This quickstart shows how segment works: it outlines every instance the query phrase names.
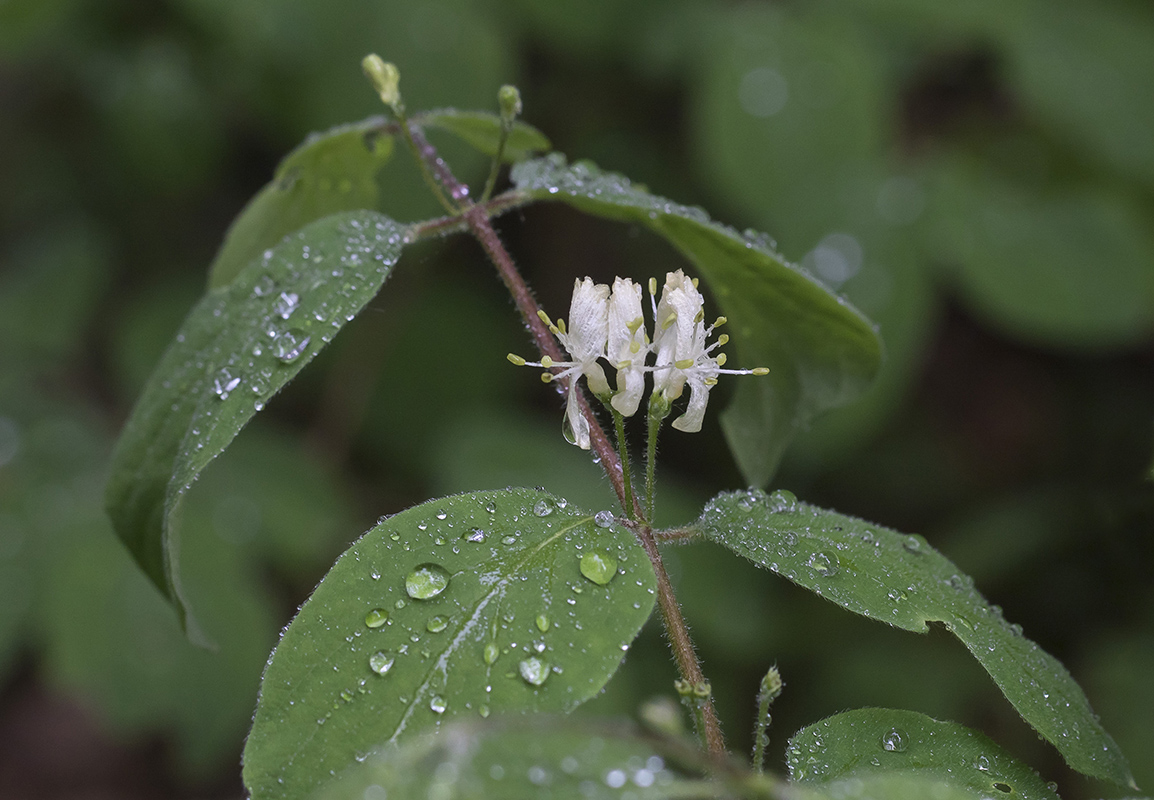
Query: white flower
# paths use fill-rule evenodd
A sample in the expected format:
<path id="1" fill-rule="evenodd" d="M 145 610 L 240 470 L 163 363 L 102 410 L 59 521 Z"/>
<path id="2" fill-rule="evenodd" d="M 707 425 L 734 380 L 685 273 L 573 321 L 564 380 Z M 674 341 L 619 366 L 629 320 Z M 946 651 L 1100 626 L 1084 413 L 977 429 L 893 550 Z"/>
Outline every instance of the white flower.
<path id="1" fill-rule="evenodd" d="M 717 383 L 718 374 L 765 374 L 769 371 L 764 368 L 749 370 L 722 370 L 726 360 L 725 353 L 711 355 L 714 350 L 729 340 L 723 333 L 712 345 L 706 345 L 709 335 L 727 320 L 721 316 L 708 329 L 704 325 L 703 299 L 694 282 L 679 271 L 667 274 L 660 300 L 655 307 L 654 338 L 653 346 L 656 351 L 656 362 L 654 368 L 654 392 L 661 392 L 663 399 L 670 402 L 680 397 L 687 382 L 690 389 L 690 399 L 685 413 L 673 422 L 673 427 L 686 432 L 700 431 L 708 400 L 708 391 Z M 656 289 L 655 282 L 651 282 L 651 292 Z"/>
<path id="2" fill-rule="evenodd" d="M 608 330 L 607 357 L 610 363 L 616 367 L 616 391 L 611 400 L 612 407 L 625 416 L 631 416 L 637 411 L 644 389 L 645 360 L 649 347 L 641 306 L 642 287 L 631 280 L 617 277 L 614 282 L 608 305 Z"/>
<path id="3" fill-rule="evenodd" d="M 577 381 L 583 374 L 592 392 L 599 396 L 609 395 L 610 388 L 603 369 L 597 360 L 605 357 L 608 333 L 609 287 L 604 284 L 595 284 L 591 278 L 575 280 L 570 309 L 570 325 L 566 326 L 564 320 L 558 319 L 555 325 L 542 311 L 541 316 L 569 354 L 571 361 L 558 362 L 545 355 L 541 362 L 529 362 L 510 353 L 509 360 L 516 364 L 541 367 L 549 370 L 555 367 L 563 369 L 558 373 L 545 372 L 542 377 L 547 383 L 562 377 L 569 379 L 564 429 L 566 438 L 583 449 L 590 449 L 590 427 L 580 408 Z"/>

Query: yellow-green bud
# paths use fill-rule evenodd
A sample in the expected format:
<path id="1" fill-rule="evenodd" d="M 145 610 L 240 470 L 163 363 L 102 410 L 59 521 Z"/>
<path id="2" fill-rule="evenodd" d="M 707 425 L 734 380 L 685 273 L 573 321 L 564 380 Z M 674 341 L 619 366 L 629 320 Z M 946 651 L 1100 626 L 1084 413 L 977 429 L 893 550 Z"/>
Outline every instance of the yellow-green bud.
<path id="1" fill-rule="evenodd" d="M 393 63 L 383 61 L 377 54 L 371 54 L 362 59 L 362 69 L 385 104 L 396 111 L 401 105 L 401 96 L 399 90 L 399 71 Z"/>
<path id="2" fill-rule="evenodd" d="M 516 86 L 508 85 L 504 85 L 499 89 L 498 96 L 500 111 L 503 120 L 510 122 L 522 113 L 522 101 L 519 91 Z"/>

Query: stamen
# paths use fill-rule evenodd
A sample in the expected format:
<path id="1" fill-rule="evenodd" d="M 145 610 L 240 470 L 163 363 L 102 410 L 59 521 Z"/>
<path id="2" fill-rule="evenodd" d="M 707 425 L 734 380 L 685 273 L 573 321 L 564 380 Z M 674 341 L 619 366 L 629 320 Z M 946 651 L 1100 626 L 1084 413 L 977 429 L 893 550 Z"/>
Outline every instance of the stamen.
<path id="1" fill-rule="evenodd" d="M 541 366 L 548 369 L 554 366 L 554 363 L 550 356 L 544 355 L 541 360 Z"/>
<path id="2" fill-rule="evenodd" d="M 543 309 L 538 309 L 537 316 L 547 325 L 554 328 L 554 325 L 552 321 Z"/>
<path id="3" fill-rule="evenodd" d="M 657 281 L 655 277 L 650 277 L 648 283 L 649 293 L 652 295 L 656 295 L 657 289 Z"/>
<path id="4" fill-rule="evenodd" d="M 683 370 L 691 368 L 694 364 L 694 359 L 683 359 L 674 362 L 673 366 L 678 369 Z"/>
<path id="5" fill-rule="evenodd" d="M 543 372 L 541 375 L 542 382 L 547 384 L 552 382 L 555 376 L 550 372 Z"/>
<path id="6" fill-rule="evenodd" d="M 704 319 L 704 310 L 700 308 L 694 318 L 694 323 L 701 323 Z"/>
<path id="7" fill-rule="evenodd" d="M 757 367 L 759 368 L 754 368 L 749 372 L 753 375 L 766 375 L 770 372 L 769 368 L 765 367 Z"/>
<path id="8" fill-rule="evenodd" d="M 727 354 L 723 353 L 719 353 L 715 360 L 718 366 L 724 366 L 727 360 Z"/>
<path id="9" fill-rule="evenodd" d="M 564 319 L 559 318 L 556 322 L 556 327 L 561 334 L 567 333 L 566 325 Z"/>
<path id="10" fill-rule="evenodd" d="M 666 330 L 675 322 L 677 317 L 676 312 L 672 312 L 664 321 L 662 324 L 662 330 Z"/>
<path id="11" fill-rule="evenodd" d="M 630 342 L 629 349 L 632 354 L 636 355 L 640 351 L 641 347 L 640 343 L 634 340 Z"/>
<path id="12" fill-rule="evenodd" d="M 727 323 L 727 318 L 723 316 L 719 316 L 715 321 L 712 326 L 712 328 L 717 328 Z"/>
<path id="13" fill-rule="evenodd" d="M 526 359 L 518 355 L 510 353 L 506 356 L 508 360 L 515 365 L 520 366 L 525 366 L 527 363 Z"/>
<path id="14" fill-rule="evenodd" d="M 726 334 L 721 334 L 717 340 L 717 344 L 723 346 L 728 343 L 730 337 Z"/>
<path id="15" fill-rule="evenodd" d="M 718 384 L 718 380 L 715 376 L 704 380 L 704 384 L 708 386 L 713 386 Z"/>
<path id="16" fill-rule="evenodd" d="M 699 282 L 699 278 L 695 277 L 691 279 L 691 282 L 694 288 L 698 288 Z"/>
<path id="17" fill-rule="evenodd" d="M 635 336 L 639 328 L 643 325 L 644 321 L 643 317 L 639 317 L 628 323 L 626 326 L 631 336 Z"/>

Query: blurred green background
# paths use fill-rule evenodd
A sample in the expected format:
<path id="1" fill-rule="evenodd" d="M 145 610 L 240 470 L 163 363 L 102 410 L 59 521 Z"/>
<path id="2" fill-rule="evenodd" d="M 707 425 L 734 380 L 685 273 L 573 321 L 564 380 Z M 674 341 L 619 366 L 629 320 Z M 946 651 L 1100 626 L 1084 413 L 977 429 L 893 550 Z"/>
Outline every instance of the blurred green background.
<path id="1" fill-rule="evenodd" d="M 228 222 L 308 132 L 381 112 L 358 67 L 370 50 L 398 63 L 408 108 L 493 108 L 499 84 L 519 85 L 527 117 L 572 158 L 588 158 L 736 226 L 769 231 L 785 255 L 840 290 L 881 325 L 889 360 L 870 395 L 800 435 L 775 483 L 808 500 L 925 536 L 976 578 L 979 588 L 1079 677 L 1147 792 L 1154 786 L 1154 474 L 1154 8 L 1145 0 L 674 2 L 667 0 L 163 0 L 8 0 L 0 3 L 0 714 L 0 795 L 7 797 L 240 797 L 238 760 L 264 662 L 280 630 L 338 553 L 378 517 L 440 493 L 538 484 L 591 509 L 611 506 L 611 493 L 586 455 L 561 441 L 559 399 L 503 357 L 529 346 L 493 272 L 466 238 L 414 247 L 372 307 L 212 465 L 186 505 L 185 559 L 192 602 L 221 651 L 200 652 L 183 641 L 174 617 L 113 536 L 100 504 L 108 451 L 153 363 L 199 293 Z M 748 748 L 757 680 L 775 662 L 788 686 L 775 708 L 773 763 L 792 730 L 835 711 L 872 704 L 908 708 L 979 727 L 1077 798 L 1119 793 L 1074 777 L 1019 719 L 960 645 L 939 630 L 922 638 L 860 620 L 718 551 L 699 546 L 668 553 L 734 747 Z M 649 234 L 554 207 L 531 207 L 498 223 L 547 310 L 564 315 L 573 276 L 654 276 L 683 264 Z M 705 433 L 664 437 L 662 512 L 669 523 L 691 518 L 713 492 L 741 485 L 711 413 Z M 587 713 L 629 714 L 675 676 L 658 629 L 651 624 L 615 682 Z M 386 210 L 404 221 L 437 213 L 411 169 L 398 169 Z M 487 165 L 439 139 L 460 175 L 479 184 Z"/>

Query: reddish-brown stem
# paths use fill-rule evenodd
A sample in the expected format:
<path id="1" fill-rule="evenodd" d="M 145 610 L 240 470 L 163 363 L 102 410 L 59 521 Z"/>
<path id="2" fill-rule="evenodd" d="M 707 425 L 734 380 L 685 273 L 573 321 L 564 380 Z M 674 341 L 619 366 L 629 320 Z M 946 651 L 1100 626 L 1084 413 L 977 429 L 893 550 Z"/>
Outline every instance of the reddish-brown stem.
<path id="1" fill-rule="evenodd" d="M 492 225 L 487 208 L 472 202 L 468 188 L 458 180 L 417 127 L 410 125 L 410 134 L 417 151 L 455 202 L 459 204 L 466 224 L 497 269 L 528 327 L 541 354 L 557 361 L 567 360 L 548 325 L 539 317 L 540 308 Z M 692 684 L 702 684 L 705 680 L 683 617 L 652 531 L 647 524 L 629 524 L 652 563 L 657 579 L 658 601 L 669 641 L 682 677 Z M 579 386 L 569 387 L 566 378 L 559 382 L 561 391 L 576 391 L 582 413 L 589 422 L 591 446 L 627 513 L 631 501 L 635 519 L 645 518 L 636 497 L 629 498 L 625 489 L 622 464 L 619 456 L 594 414 L 585 394 Z M 725 757 L 724 742 L 712 700 L 707 699 L 704 706 L 705 738 L 709 753 L 718 760 Z"/>

